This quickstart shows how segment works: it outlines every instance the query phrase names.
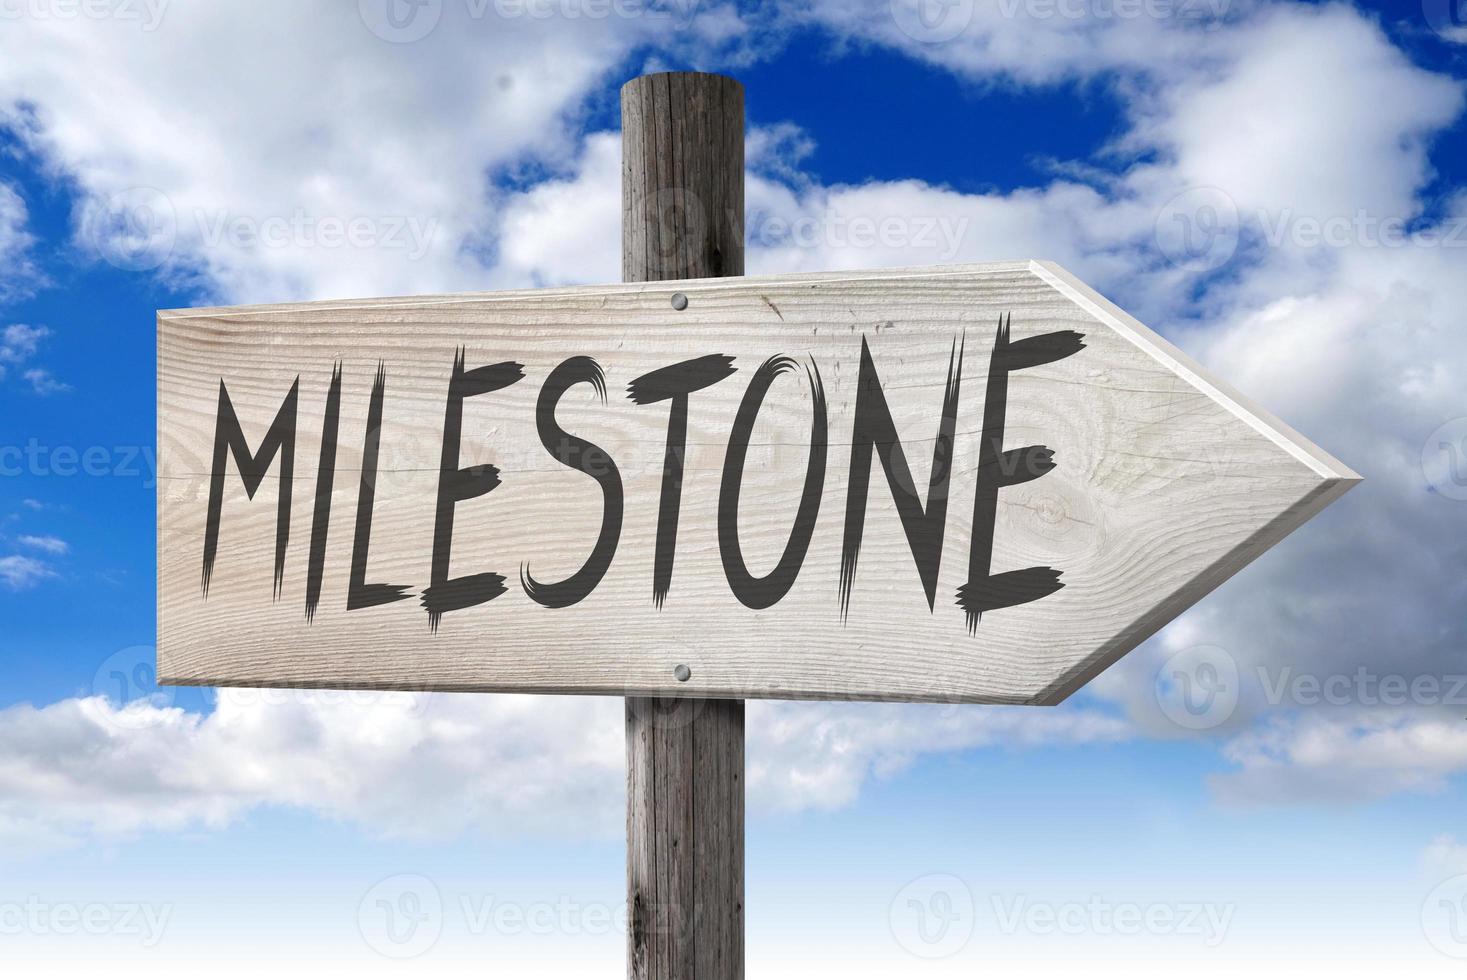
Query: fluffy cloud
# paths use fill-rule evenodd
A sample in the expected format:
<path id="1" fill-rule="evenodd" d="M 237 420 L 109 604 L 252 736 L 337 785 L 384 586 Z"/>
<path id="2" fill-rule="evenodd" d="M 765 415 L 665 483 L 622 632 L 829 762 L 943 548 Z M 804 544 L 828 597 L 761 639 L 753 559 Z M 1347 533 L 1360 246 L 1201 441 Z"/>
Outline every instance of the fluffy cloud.
<path id="1" fill-rule="evenodd" d="M 1422 855 L 1422 863 L 1425 870 L 1434 875 L 1448 875 L 1467 874 L 1467 845 L 1462 844 L 1450 835 L 1441 835 L 1426 848 Z"/>
<path id="2" fill-rule="evenodd" d="M 23 324 L 11 324 L 0 332 L 0 379 L 4 379 L 12 369 L 23 369 L 20 376 L 29 384 L 34 394 L 43 395 L 55 394 L 70 390 L 70 386 L 54 377 L 49 370 L 41 367 L 24 367 L 38 351 L 41 341 L 51 334 L 46 327 L 35 327 Z"/>
<path id="3" fill-rule="evenodd" d="M 899 772 L 921 753 L 950 752 L 996 746 L 1023 748 L 1044 745 L 1080 745 L 1117 741 L 1132 737 L 1132 728 L 1121 719 L 1097 710 L 1041 710 L 1008 707 L 860 705 L 854 704 L 817 705 L 761 702 L 748 706 L 748 783 L 751 802 L 774 810 L 831 809 L 854 802 L 866 781 Z"/>
<path id="4" fill-rule="evenodd" d="M 69 550 L 69 545 L 62 539 L 52 536 L 22 535 L 19 539 L 20 543 L 25 547 L 55 555 L 65 555 Z"/>
<path id="5" fill-rule="evenodd" d="M 41 341 L 50 334 L 45 327 L 35 327 L 24 324 L 10 324 L 0 334 L 0 378 L 4 377 L 8 369 L 21 365 L 35 354 Z"/>
<path id="6" fill-rule="evenodd" d="M 1224 798 L 1257 801 L 1432 788 L 1467 766 L 1439 703 L 1386 709 L 1355 698 L 1321 707 L 1269 696 L 1283 669 L 1321 679 L 1365 665 L 1411 677 L 1450 674 L 1467 637 L 1458 619 L 1467 553 L 1453 543 L 1467 509 L 1467 476 L 1440 447 L 1467 448 L 1456 392 L 1464 372 L 1462 250 L 1441 242 L 1467 219 L 1460 201 L 1427 212 L 1428 137 L 1462 112 L 1462 85 L 1414 66 L 1371 21 L 1346 7 L 1233 7 L 1214 21 L 1035 18 L 1030 4 L 952 4 L 969 19 L 947 39 L 906 18 L 908 3 L 810 3 L 799 15 L 846 40 L 885 45 L 975 80 L 1028 84 L 1102 78 L 1125 98 L 1130 125 L 1100 166 L 1076 160 L 1047 185 L 1005 193 L 966 195 L 919 179 L 826 187 L 800 173 L 803 134 L 777 125 L 749 136 L 750 272 L 951 262 L 1033 255 L 1057 259 L 1178 340 L 1222 375 L 1364 473 L 1368 482 L 1091 688 L 1152 734 L 1191 735 L 1160 711 L 1154 681 L 1163 660 L 1200 644 L 1221 649 L 1239 676 L 1238 704 L 1215 729 L 1232 770 L 1214 783 Z M 743 36 L 744 21 L 726 7 L 677 36 L 646 24 L 444 23 L 422 41 L 394 45 L 367 33 L 352 9 L 289 4 L 262 18 L 247 6 L 176 9 L 151 39 L 77 28 L 38 29 L 35 44 L 0 63 L 0 95 L 23 138 L 82 188 L 76 231 L 103 259 L 189 281 L 221 300 L 244 300 L 608 280 L 618 276 L 619 148 L 614 133 L 575 137 L 584 99 L 645 41 L 672 42 L 715 61 Z M 44 734 L 139 755 L 140 771 L 160 774 L 149 792 L 177 791 L 190 820 L 223 820 L 255 801 L 291 803 L 396 828 L 395 806 L 303 759 L 314 752 L 382 763 L 361 779 L 445 791 L 460 781 L 471 822 L 513 827 L 528 814 L 473 781 L 486 763 L 537 773 L 568 752 L 578 787 L 533 784 L 543 807 L 616 807 L 620 709 L 559 703 L 528 727 L 544 740 L 515 739 L 527 702 L 507 698 L 500 719 L 480 724 L 444 697 L 445 718 L 380 719 L 427 762 L 358 744 L 342 717 L 308 700 L 281 707 L 279 729 L 228 705 L 204 717 L 163 708 L 142 735 L 108 735 L 107 707 L 80 701 L 4 714 L 39 752 Z M 1122 737 L 1127 728 L 1108 715 L 809 705 L 751 707 L 750 793 L 773 807 L 840 805 L 869 778 L 918 754 L 1034 737 L 1059 741 Z M 504 752 L 461 773 L 447 757 L 463 732 Z M 162 767 L 164 750 L 253 778 L 242 785 Z M 360 219 L 361 245 L 324 246 L 322 222 Z M 221 44 L 267 52 L 265 64 L 214 58 Z M 35 790 L 38 755 L 14 785 L 12 808 Z M 84 772 L 56 784 L 75 800 L 97 789 Z M 309 803 L 300 787 L 324 779 L 335 803 Z M 490 174 L 550 174 L 497 189 Z M 117 828 L 147 824 L 142 810 L 107 818 Z M 605 745 L 567 730 L 593 718 Z M 1204 234 L 1200 252 L 1176 237 L 1178 228 Z M 96 68 L 85 81 L 65 68 L 81 58 Z M 1387 242 L 1387 222 L 1418 234 Z"/>
<path id="7" fill-rule="evenodd" d="M 1083 39 L 1096 58 L 1059 59 L 1066 74 L 1131 64 L 1137 81 L 1164 78 L 1168 84 L 1137 88 L 1129 102 L 1133 125 L 1117 145 L 1145 162 L 1108 176 L 1080 167 L 1040 188 L 974 196 L 916 180 L 825 187 L 800 175 L 801 135 L 776 127 L 751 133 L 748 236 L 750 272 L 889 266 L 1041 255 L 1066 264 L 1179 341 L 1218 373 L 1364 473 L 1367 483 L 1091 687 L 1156 736 L 1222 735 L 1232 773 L 1215 784 L 1229 800 L 1282 800 L 1427 788 L 1467 767 L 1439 738 L 1437 726 L 1456 709 L 1436 697 L 1382 706 L 1368 681 L 1335 701 L 1308 698 L 1309 685 L 1368 671 L 1402 680 L 1452 683 L 1467 628 L 1443 611 L 1461 608 L 1467 555 L 1441 532 L 1467 515 L 1467 430 L 1457 392 L 1464 372 L 1462 255 L 1467 247 L 1467 208 L 1460 197 L 1429 214 L 1420 196 L 1432 176 L 1425 152 L 1429 138 L 1463 110 L 1462 84 L 1415 67 L 1372 22 L 1345 7 L 1268 9 L 1206 32 L 1206 57 L 1171 25 L 1161 45 L 1145 54 L 1109 34 Z M 616 137 L 592 136 L 574 172 L 517 197 L 510 209 L 521 247 L 505 254 L 518 274 L 542 283 L 576 281 L 578 270 L 615 271 Z M 1165 661 L 1198 648 L 1220 651 L 1237 676 L 1236 702 L 1214 727 L 1182 727 L 1166 714 L 1156 675 Z M 551 232 L 580 207 L 600 244 L 562 255 Z M 1220 214 L 1219 241 L 1187 247 L 1167 235 L 1179 218 L 1206 232 L 1203 220 Z M 948 66 L 975 77 L 994 70 L 991 61 L 953 62 Z M 1324 731 L 1346 749 L 1324 758 L 1314 748 Z M 1410 755 L 1422 741 L 1442 749 L 1420 766 Z M 1372 762 L 1351 766 L 1350 747 Z M 1391 777 L 1391 751 L 1403 753 Z"/>
<path id="8" fill-rule="evenodd" d="M 469 826 L 504 832 L 557 831 L 584 819 L 614 826 L 621 806 L 614 774 L 621 769 L 620 703 L 587 699 L 565 700 L 552 713 L 537 698 L 313 693 L 305 695 L 237 691 L 227 693 L 207 716 L 147 700 L 120 707 L 100 697 L 67 700 L 38 709 L 24 704 L 0 711 L 0 742 L 8 747 L 0 768 L 0 811 L 16 821 L 48 819 L 58 828 L 123 834 L 140 830 L 222 825 L 254 806 L 289 805 L 406 836 L 452 833 Z M 443 802 L 425 810 L 424 798 Z"/>
<path id="9" fill-rule="evenodd" d="M 15 554 L 0 558 L 0 584 L 12 591 L 22 591 L 32 587 L 44 580 L 56 577 L 56 573 L 46 562 L 27 556 Z"/>
<path id="10" fill-rule="evenodd" d="M 31 368 L 24 372 L 23 377 L 31 386 L 32 391 L 36 394 L 44 396 L 61 393 L 71 390 L 70 385 L 55 378 L 48 369 L 40 368 Z"/>
<path id="11" fill-rule="evenodd" d="M 0 181 L 0 302 L 8 301 L 28 292 L 41 281 L 41 277 L 29 253 L 35 239 L 27 230 L 28 211 L 23 200 L 14 188 Z"/>
<path id="12" fill-rule="evenodd" d="M 845 39 L 887 47 L 919 60 L 978 79 L 1045 85 L 1107 73 L 1148 74 L 1186 58 L 1204 62 L 1211 30 L 1256 6 L 1248 0 L 1208 0 L 1140 5 L 1042 0 L 959 0 L 938 4 L 915 0 L 810 0 L 803 17 Z"/>
<path id="13" fill-rule="evenodd" d="M 443 4 L 441 16 L 400 30 L 371 15 L 372 4 L 273 3 L 172 4 L 152 30 L 137 22 L 37 19 L 25 25 L 27 44 L 9 46 L 0 65 L 0 115 L 36 154 L 77 183 L 77 241 L 95 257 L 132 271 L 154 271 L 223 301 L 342 296 L 372 290 L 389 293 L 486 287 L 497 197 L 490 177 L 529 164 L 554 170 L 575 146 L 570 136 L 587 93 L 616 82 L 615 72 L 637 47 L 654 40 L 667 52 L 732 49 L 742 34 L 739 15 L 717 4 L 700 5 L 692 19 L 667 14 L 611 18 L 500 16 L 494 3 Z M 249 58 L 219 58 L 220 50 L 251 51 Z"/>
<path id="14" fill-rule="evenodd" d="M 1225 801 L 1241 803 L 1332 802 L 1379 798 L 1403 791 L 1419 792 L 1443 789 L 1446 778 L 1467 769 L 1467 737 L 1458 718 L 1428 719 L 1385 710 L 1347 719 L 1330 718 L 1316 713 L 1302 717 L 1273 719 L 1228 743 L 1224 753 L 1237 769 L 1212 778 L 1212 787 Z"/>
<path id="15" fill-rule="evenodd" d="M 407 837 L 439 837 L 470 831 L 501 835 L 569 833 L 600 837 L 619 827 L 624 805 L 624 718 L 619 698 L 222 690 L 215 710 L 203 715 L 170 705 L 164 694 L 119 705 L 99 696 L 71 699 L 40 708 L 20 704 L 0 711 L 0 844 L 45 828 L 48 847 L 94 835 L 117 836 L 148 830 L 222 826 L 259 806 L 290 806 L 359 825 L 370 832 Z M 1125 738 L 1126 726 L 1101 714 L 930 707 L 799 705 L 760 702 L 749 705 L 749 799 L 755 809 L 829 808 L 849 802 L 867 780 L 896 773 L 920 752 L 984 746 L 1061 744 Z"/>

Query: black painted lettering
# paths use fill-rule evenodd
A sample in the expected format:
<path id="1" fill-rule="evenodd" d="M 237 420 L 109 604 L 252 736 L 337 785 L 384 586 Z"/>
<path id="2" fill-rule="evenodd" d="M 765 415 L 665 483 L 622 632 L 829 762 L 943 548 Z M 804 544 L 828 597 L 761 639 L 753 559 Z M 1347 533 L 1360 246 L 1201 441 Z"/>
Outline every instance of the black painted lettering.
<path id="1" fill-rule="evenodd" d="M 516 362 L 501 362 L 465 371 L 465 349 L 459 348 L 456 354 L 446 405 L 433 546 L 431 585 L 422 593 L 422 604 L 429 614 L 431 631 L 436 632 L 444 612 L 464 609 L 493 600 L 506 591 L 504 575 L 484 572 L 453 578 L 449 577 L 455 508 L 458 503 L 487 494 L 501 484 L 500 469 L 488 463 L 459 469 L 462 427 L 463 403 L 465 399 L 507 388 L 523 378 L 523 365 Z"/>
<path id="2" fill-rule="evenodd" d="M 220 381 L 204 547 L 202 577 L 202 594 L 207 597 L 218 548 L 227 457 L 232 454 L 249 499 L 253 498 L 277 453 L 281 456 L 274 571 L 273 598 L 278 599 L 282 588 L 285 557 L 289 535 L 299 381 L 297 376 L 260 445 L 258 452 L 251 453 L 231 401 L 224 380 Z"/>
<path id="3" fill-rule="evenodd" d="M 339 360 L 334 367 L 324 416 L 308 565 L 306 596 L 306 620 L 310 623 L 318 606 L 324 577 L 324 567 L 337 448 L 342 380 L 342 365 Z"/>
<path id="4" fill-rule="evenodd" d="M 879 457 L 931 610 L 934 606 L 944 536 L 952 467 L 953 444 L 961 381 L 962 353 L 958 340 L 953 343 L 941 416 L 933 452 L 926 507 L 921 502 L 873 360 L 863 336 L 852 441 L 850 479 L 846 509 L 840 585 L 841 618 L 847 615 L 863 537 L 873 449 Z"/>
<path id="5" fill-rule="evenodd" d="M 675 556 L 686 448 L 686 435 L 690 393 L 710 386 L 734 374 L 733 357 L 711 354 L 677 363 L 645 374 L 632 381 L 628 388 L 628 396 L 634 403 L 644 405 L 670 399 L 672 403 L 669 417 L 656 537 L 653 582 L 654 604 L 660 609 L 669 593 Z"/>
<path id="6" fill-rule="evenodd" d="M 363 453 L 348 594 L 347 610 L 377 606 L 405 599 L 410 595 L 408 587 L 378 583 L 368 584 L 365 580 L 369 554 L 385 393 L 385 367 L 380 361 L 370 397 Z"/>
<path id="7" fill-rule="evenodd" d="M 600 366 L 590 357 L 579 356 L 567 359 L 552 371 L 538 397 L 536 415 L 538 433 L 545 449 L 559 462 L 593 477 L 603 491 L 603 514 L 600 532 L 589 557 L 577 572 L 560 582 L 540 583 L 533 578 L 526 563 L 521 570 L 521 581 L 526 594 L 536 602 L 549 608 L 564 608 L 579 602 L 594 590 L 610 566 L 619 541 L 624 509 L 623 487 L 618 469 L 609 454 L 591 442 L 565 432 L 555 419 L 555 409 L 561 397 L 573 386 L 584 383 L 591 384 L 604 403 L 606 399 L 605 381 Z"/>
<path id="8" fill-rule="evenodd" d="M 823 384 L 813 359 L 806 371 L 812 395 L 811 443 L 806 477 L 794 524 L 784 551 L 774 570 L 762 577 L 751 576 L 743 559 L 738 533 L 738 512 L 742 481 L 749 441 L 766 393 L 780 374 L 798 369 L 796 361 L 784 356 L 775 356 L 764 363 L 754 375 L 739 408 L 727 447 L 719 499 L 718 532 L 722 565 L 732 591 L 742 604 L 752 609 L 767 609 L 785 596 L 797 578 L 810 544 L 821 502 L 828 449 L 827 407 Z"/>
<path id="9" fill-rule="evenodd" d="M 1034 567 L 990 574 L 999 489 L 1036 479 L 1054 468 L 1053 452 L 1044 446 L 1031 446 L 1004 452 L 1009 375 L 1013 372 L 1058 361 L 1084 349 L 1083 334 L 1072 331 L 1060 331 L 1012 341 L 1009 315 L 1000 319 L 990 365 L 979 453 L 978 480 L 974 506 L 968 580 L 957 592 L 957 603 L 965 612 L 968 631 L 975 632 L 983 613 L 1026 603 L 1051 594 L 1063 587 L 1062 571 L 1049 567 Z"/>

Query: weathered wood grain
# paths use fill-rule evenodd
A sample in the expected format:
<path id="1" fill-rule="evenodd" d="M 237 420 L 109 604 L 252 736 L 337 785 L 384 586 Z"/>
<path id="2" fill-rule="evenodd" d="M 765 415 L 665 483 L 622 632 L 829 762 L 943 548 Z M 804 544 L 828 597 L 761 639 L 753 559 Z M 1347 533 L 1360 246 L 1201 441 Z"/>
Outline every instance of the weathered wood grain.
<path id="1" fill-rule="evenodd" d="M 744 838 L 744 704 L 742 700 L 627 697 L 627 975 L 634 980 L 742 980 L 744 975 L 743 896 Z M 700 73 L 663 73 L 638 78 L 623 86 L 623 279 L 630 282 L 743 275 L 743 89 L 730 77 Z"/>
<path id="2" fill-rule="evenodd" d="M 633 694 L 676 689 L 685 696 L 1056 703 L 1350 487 L 1354 473 L 1204 373 L 1168 344 L 1055 266 L 1030 262 L 936 269 L 824 274 L 167 312 L 159 315 L 159 662 L 167 683 L 386 687 Z M 828 400 L 831 441 L 824 493 L 810 549 L 794 587 L 778 605 L 756 612 L 733 598 L 721 567 L 716 523 L 719 482 L 730 425 L 754 368 L 778 352 L 818 364 Z M 458 346 L 475 365 L 513 358 L 526 366 L 524 382 L 465 402 L 462 465 L 493 462 L 504 472 L 501 488 L 457 508 L 453 574 L 495 570 L 509 577 L 509 592 L 492 602 L 445 616 L 436 635 L 416 600 L 348 612 L 345 601 L 369 390 L 380 361 L 387 378 L 369 579 L 420 588 L 428 583 L 446 387 Z M 963 355 L 951 494 L 935 610 L 930 610 L 880 466 L 873 467 L 864 541 L 846 620 L 840 618 L 839 579 L 856 371 L 862 337 L 870 344 L 917 487 L 925 489 L 953 342 L 962 337 Z M 987 365 L 1000 315 L 1010 315 L 1015 339 L 1067 329 L 1085 333 L 1083 352 L 1012 377 L 1006 448 L 1042 443 L 1056 451 L 1053 472 L 998 494 L 993 570 L 1049 565 L 1063 570 L 1065 588 L 1041 600 L 987 614 L 971 636 L 953 596 L 965 579 Z M 572 355 L 592 355 L 606 371 L 607 403 L 582 385 L 559 405 L 561 424 L 610 451 L 625 480 L 626 518 L 615 560 L 601 585 L 580 605 L 550 611 L 529 600 L 516 581 L 525 562 L 539 578 L 564 576 L 581 565 L 601 520 L 597 484 L 549 458 L 535 434 L 535 399 L 549 370 Z M 271 601 L 278 466 L 250 502 L 230 463 L 217 566 L 206 602 L 199 579 L 218 389 L 224 379 L 251 447 L 256 447 L 297 375 L 300 418 L 291 535 L 280 601 Z M 751 570 L 769 570 L 787 541 L 806 464 L 812 398 L 802 376 L 787 374 L 773 386 L 754 432 L 740 509 L 740 539 Z M 665 404 L 636 406 L 623 395 L 633 377 L 678 360 L 714 352 L 734 356 L 738 374 L 692 396 L 676 571 L 663 609 L 652 604 L 652 559 L 668 413 Z M 303 594 L 321 420 L 334 363 L 342 363 L 341 431 L 322 604 L 307 626 Z M 676 664 L 692 668 L 686 684 L 671 679 Z"/>

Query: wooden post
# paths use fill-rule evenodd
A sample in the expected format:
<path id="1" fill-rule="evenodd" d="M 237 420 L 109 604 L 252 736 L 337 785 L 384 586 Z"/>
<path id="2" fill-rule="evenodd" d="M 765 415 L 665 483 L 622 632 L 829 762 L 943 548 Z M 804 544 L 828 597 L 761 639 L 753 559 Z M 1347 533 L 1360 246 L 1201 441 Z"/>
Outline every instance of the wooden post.
<path id="1" fill-rule="evenodd" d="M 635 980 L 739 980 L 743 979 L 744 701 L 630 697 L 626 699 L 628 891 L 628 975 Z M 743 275 L 744 113 L 742 85 L 729 77 L 700 73 L 661 73 L 633 79 L 621 91 L 623 138 L 623 281 L 632 282 Z"/>

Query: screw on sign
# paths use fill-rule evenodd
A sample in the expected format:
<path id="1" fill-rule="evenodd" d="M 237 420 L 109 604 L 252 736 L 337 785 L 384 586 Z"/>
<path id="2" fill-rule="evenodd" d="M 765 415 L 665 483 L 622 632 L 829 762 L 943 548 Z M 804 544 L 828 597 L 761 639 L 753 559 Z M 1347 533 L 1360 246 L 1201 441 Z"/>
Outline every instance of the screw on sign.
<path id="1" fill-rule="evenodd" d="M 743 278 L 743 92 L 723 76 L 676 73 L 641 77 L 623 88 L 623 284 L 466 295 L 173 311 L 159 313 L 159 677 L 175 684 L 600 694 L 627 697 L 629 971 L 642 978 L 743 976 L 743 697 L 1055 705 L 1350 488 L 1359 478 L 1061 268 L 1045 261 Z M 1180 725 L 1220 725 L 1237 699 L 1236 665 L 1190 656 L 1157 685 Z M 892 924 L 920 947 L 942 950 L 962 926 L 941 890 L 925 895 L 927 917 Z"/>

